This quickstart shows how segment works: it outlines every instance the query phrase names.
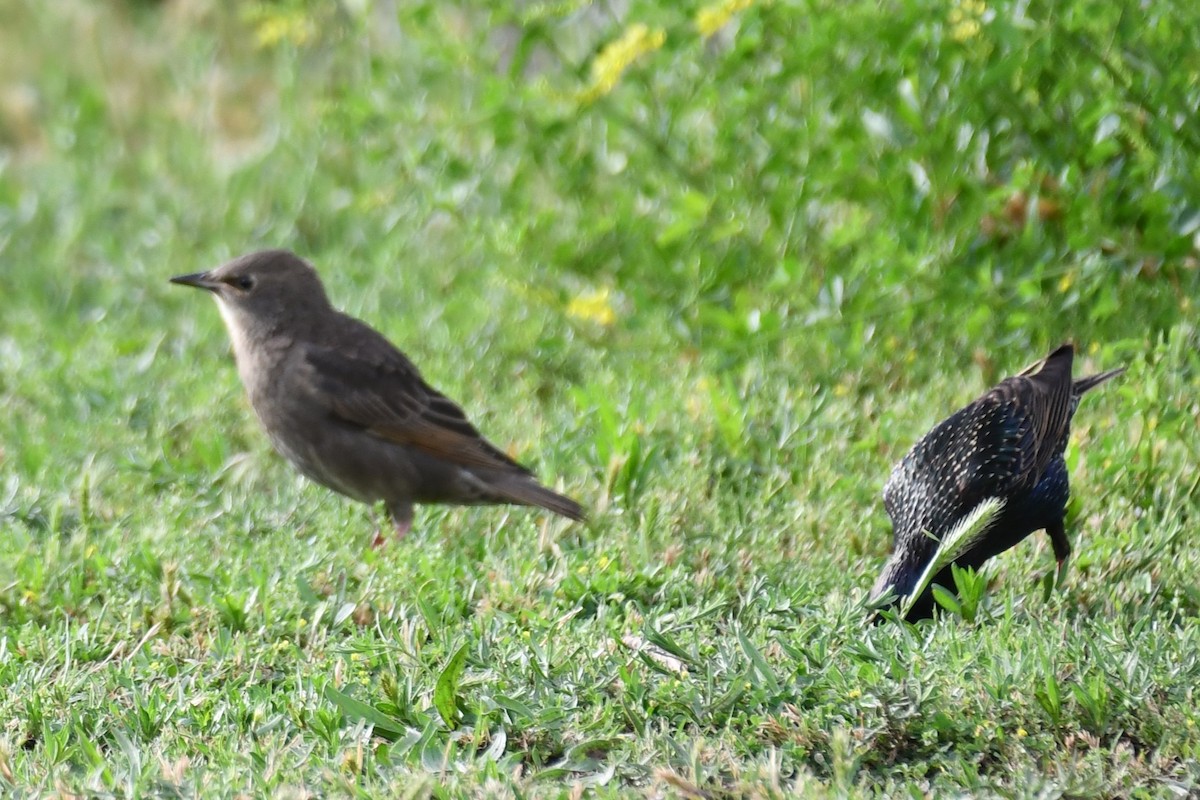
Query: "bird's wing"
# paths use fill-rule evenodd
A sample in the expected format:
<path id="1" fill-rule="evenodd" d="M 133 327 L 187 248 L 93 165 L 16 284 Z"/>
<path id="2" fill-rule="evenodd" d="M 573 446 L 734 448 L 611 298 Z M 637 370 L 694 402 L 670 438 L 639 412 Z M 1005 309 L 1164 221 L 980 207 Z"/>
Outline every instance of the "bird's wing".
<path id="1" fill-rule="evenodd" d="M 1075 409 L 1072 379 L 1073 349 L 1070 345 L 1063 345 L 1040 363 L 1035 371 L 1031 368 L 1017 376 L 1005 380 L 991 392 L 1009 400 L 1017 411 L 1027 420 L 1032 437 L 1033 456 L 1027 467 L 1033 475 L 1040 476 L 1054 458 L 1062 452 L 1069 434 L 1070 422 Z"/>
<path id="2" fill-rule="evenodd" d="M 319 397 L 336 419 L 359 427 L 381 439 L 416 448 L 446 461 L 469 467 L 529 473 L 526 469 L 487 441 L 469 421 L 459 406 L 427 384 L 411 361 L 378 334 L 362 325 L 357 342 L 354 348 L 334 348 L 309 343 L 303 346 L 304 376 L 314 394 Z"/>
<path id="3" fill-rule="evenodd" d="M 884 489 L 884 505 L 893 522 L 895 536 L 908 536 L 908 531 L 918 527 L 939 535 L 988 497 L 1005 498 L 1027 479 L 1028 467 L 1036 458 L 1035 439 L 1028 421 L 1008 396 L 994 389 L 940 423 L 921 439 L 895 468 Z"/>
<path id="4" fill-rule="evenodd" d="M 976 431 L 971 474 L 976 475 L 980 486 L 988 490 L 974 502 L 980 502 L 990 496 L 1002 497 L 1026 484 L 1033 485 L 1045 464 L 1039 464 L 1039 445 L 1041 438 L 1035 417 L 1020 395 L 1012 392 L 1008 382 L 1016 379 L 1008 379 L 976 401 L 979 424 Z"/>

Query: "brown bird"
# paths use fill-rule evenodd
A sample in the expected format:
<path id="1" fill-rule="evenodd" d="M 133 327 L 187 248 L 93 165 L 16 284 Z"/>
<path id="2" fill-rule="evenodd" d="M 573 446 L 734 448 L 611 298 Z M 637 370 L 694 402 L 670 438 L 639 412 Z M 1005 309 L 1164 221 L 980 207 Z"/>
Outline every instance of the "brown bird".
<path id="1" fill-rule="evenodd" d="M 956 559 L 957 566 L 977 568 L 990 558 L 1010 548 L 1040 528 L 1046 530 L 1061 571 L 1072 549 L 1063 526 L 1070 489 L 1064 454 L 1073 417 L 1083 393 L 1124 372 L 1123 367 L 1072 381 L 1074 349 L 1069 342 L 1017 375 L 1007 379 L 936 426 L 914 446 L 894 468 L 883 490 L 883 501 L 893 524 L 894 550 L 870 594 L 874 601 L 891 588 L 897 596 L 909 595 L 937 549 L 938 541 L 986 498 L 1003 499 L 1004 508 L 981 540 Z M 909 612 L 910 620 L 931 615 L 934 609 L 932 593 L 927 589 Z M 953 588 L 951 569 L 946 566 L 932 582 Z"/>
<path id="2" fill-rule="evenodd" d="M 239 373 L 251 404 L 276 450 L 308 478 L 347 496 L 367 503 L 384 502 L 400 538 L 411 529 L 414 503 L 476 504 L 513 504 L 539 506 L 576 521 L 585 519 L 580 504 L 539 484 L 531 472 L 487 441 L 470 423 L 459 406 L 428 385 L 412 362 L 373 328 L 333 308 L 314 267 L 287 250 L 270 250 L 244 255 L 214 270 L 171 278 L 171 282 L 212 291 L 230 335 Z"/>

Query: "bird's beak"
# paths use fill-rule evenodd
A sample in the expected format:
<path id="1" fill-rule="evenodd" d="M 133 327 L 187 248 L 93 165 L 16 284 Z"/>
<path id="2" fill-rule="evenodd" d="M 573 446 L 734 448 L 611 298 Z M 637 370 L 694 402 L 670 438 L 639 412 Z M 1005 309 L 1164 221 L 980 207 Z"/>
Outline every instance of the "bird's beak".
<path id="1" fill-rule="evenodd" d="M 210 272 L 200 272 L 170 278 L 170 282 L 177 284 L 204 289 L 215 292 L 221 284 L 219 281 L 213 279 Z"/>
<path id="2" fill-rule="evenodd" d="M 893 603 L 898 604 L 912 591 L 923 569 L 923 565 L 913 565 L 894 553 L 884 567 L 869 595 L 869 602 L 879 602 L 890 588 L 893 598 Z"/>

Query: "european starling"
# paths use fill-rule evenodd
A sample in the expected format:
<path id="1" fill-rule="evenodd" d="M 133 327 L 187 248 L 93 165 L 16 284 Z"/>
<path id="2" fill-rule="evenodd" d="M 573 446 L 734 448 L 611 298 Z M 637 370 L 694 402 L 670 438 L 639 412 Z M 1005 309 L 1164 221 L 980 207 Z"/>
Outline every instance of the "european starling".
<path id="1" fill-rule="evenodd" d="M 1060 571 L 1072 550 L 1063 526 L 1070 487 L 1064 455 L 1071 421 L 1083 393 L 1124 371 L 1124 367 L 1072 381 L 1073 346 L 1067 343 L 1016 376 L 1010 377 L 942 422 L 921 439 L 894 468 L 883 490 L 884 505 L 893 525 L 894 551 L 872 590 L 871 599 L 878 599 L 890 586 L 898 598 L 910 593 L 937 549 L 938 541 L 986 498 L 1002 499 L 1005 505 L 978 542 L 955 560 L 957 566 L 977 568 L 986 560 L 1010 548 L 1040 528 L 1048 532 Z M 911 608 L 909 619 L 931 616 L 934 606 L 931 592 L 927 589 Z M 933 582 L 953 589 L 949 565 L 936 575 Z"/>
<path id="2" fill-rule="evenodd" d="M 574 501 L 540 485 L 531 472 L 484 439 L 456 404 L 427 384 L 413 363 L 377 331 L 332 307 L 313 266 L 288 251 L 271 250 L 243 256 L 211 271 L 175 277 L 172 282 L 212 291 L 231 336 L 237 367 L 251 404 L 276 450 L 308 478 L 362 502 L 384 501 L 400 537 L 411 528 L 414 503 L 483 504 L 515 504 L 539 506 L 576 521 L 585 518 L 581 507 Z"/>

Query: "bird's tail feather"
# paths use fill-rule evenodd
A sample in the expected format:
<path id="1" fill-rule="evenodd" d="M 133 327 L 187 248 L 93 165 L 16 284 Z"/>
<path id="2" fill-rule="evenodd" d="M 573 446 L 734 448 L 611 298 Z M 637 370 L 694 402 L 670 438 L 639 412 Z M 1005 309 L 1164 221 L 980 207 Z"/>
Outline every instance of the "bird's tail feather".
<path id="1" fill-rule="evenodd" d="M 1057 370 L 1059 372 L 1065 371 L 1069 375 L 1073 361 L 1074 347 L 1072 343 L 1067 342 L 1057 348 L 1045 357 L 1024 368 L 1017 375 L 1021 377 L 1033 377 L 1037 376 L 1050 377 L 1046 373 Z"/>
<path id="2" fill-rule="evenodd" d="M 1121 367 L 1093 375 L 1080 378 L 1074 381 L 1072 387 L 1072 394 L 1077 397 L 1100 384 L 1125 372 L 1126 367 Z"/>
<path id="3" fill-rule="evenodd" d="M 576 521 L 586 521 L 586 514 L 578 503 L 539 484 L 532 480 L 523 478 L 492 485 L 493 490 L 507 500 L 514 503 L 541 507 L 560 515 Z"/>

